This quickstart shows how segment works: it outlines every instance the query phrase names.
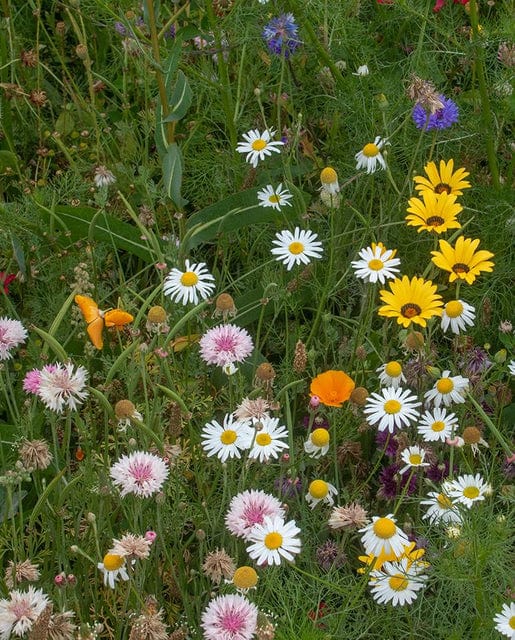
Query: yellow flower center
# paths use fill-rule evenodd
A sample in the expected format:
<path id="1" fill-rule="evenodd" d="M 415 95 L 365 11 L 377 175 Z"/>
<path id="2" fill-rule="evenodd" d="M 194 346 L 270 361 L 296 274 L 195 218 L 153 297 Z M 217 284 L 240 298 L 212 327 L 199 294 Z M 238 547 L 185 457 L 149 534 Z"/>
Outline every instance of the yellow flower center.
<path id="1" fill-rule="evenodd" d="M 223 431 L 221 435 L 220 436 L 220 440 L 224 445 L 228 445 L 232 444 L 236 441 L 237 437 L 237 435 L 236 431 L 228 429 L 228 430 Z"/>
<path id="2" fill-rule="evenodd" d="M 181 284 L 184 286 L 188 287 L 195 286 L 198 282 L 199 280 L 198 275 L 191 271 L 190 271 L 183 273 L 180 279 Z"/>
<path id="3" fill-rule="evenodd" d="M 451 378 L 441 378 L 436 384 L 436 388 L 439 393 L 443 394 L 447 394 L 451 392 L 454 388 L 454 384 Z"/>
<path id="4" fill-rule="evenodd" d="M 256 586 L 258 580 L 258 576 L 256 571 L 252 567 L 248 566 L 244 566 L 237 568 L 233 576 L 233 584 L 238 588 L 243 589 L 247 589 L 252 588 Z"/>
<path id="5" fill-rule="evenodd" d="M 311 436 L 311 440 L 312 444 L 318 447 L 323 447 L 328 445 L 330 439 L 330 435 L 327 429 L 323 428 L 317 428 L 312 432 Z"/>
<path id="6" fill-rule="evenodd" d="M 509 621 L 509 626 L 511 629 L 515 629 L 515 616 L 512 616 Z"/>
<path id="7" fill-rule="evenodd" d="M 301 242 L 295 241 L 289 245 L 289 250 L 291 254 L 296 255 L 301 254 L 304 250 L 304 246 Z"/>
<path id="8" fill-rule="evenodd" d="M 319 500 L 325 498 L 329 491 L 328 485 L 325 481 L 321 480 L 315 480 L 310 483 L 309 488 L 309 492 L 312 497 Z"/>
<path id="9" fill-rule="evenodd" d="M 124 565 L 125 561 L 123 557 L 117 554 L 109 554 L 109 553 L 104 556 L 103 562 L 104 568 L 108 571 L 114 571 L 120 569 Z"/>
<path id="10" fill-rule="evenodd" d="M 463 489 L 463 496 L 470 499 L 474 499 L 478 497 L 480 493 L 479 489 L 475 486 L 468 486 Z"/>
<path id="11" fill-rule="evenodd" d="M 264 543 L 267 548 L 271 550 L 277 549 L 282 546 L 283 541 L 283 537 L 280 533 L 276 532 L 270 532 L 265 536 Z"/>
<path id="12" fill-rule="evenodd" d="M 448 509 L 452 508 L 452 503 L 450 499 L 446 496 L 444 494 L 440 493 L 437 497 L 437 501 L 440 507 L 444 509 Z"/>
<path id="13" fill-rule="evenodd" d="M 445 426 L 445 423 L 442 421 L 435 421 L 431 426 L 432 431 L 436 432 L 440 432 L 444 430 Z"/>
<path id="14" fill-rule="evenodd" d="M 407 589 L 409 583 L 405 576 L 401 574 L 396 574 L 390 577 L 388 582 L 391 589 L 398 591 L 402 591 Z"/>
<path id="15" fill-rule="evenodd" d="M 386 401 L 384 405 L 384 411 L 388 414 L 395 414 L 399 412 L 402 406 L 400 402 L 399 401 L 394 399 L 389 399 L 391 400 Z"/>
<path id="16" fill-rule="evenodd" d="M 400 376 L 402 372 L 402 368 L 399 362 L 395 361 L 391 361 L 386 364 L 386 365 L 384 370 L 386 374 L 387 375 L 391 377 L 396 377 L 395 378 Z"/>
<path id="17" fill-rule="evenodd" d="M 463 310 L 463 304 L 458 300 L 448 302 L 445 306 L 446 313 L 450 318 L 454 318 L 458 317 L 462 314 Z"/>
<path id="18" fill-rule="evenodd" d="M 410 464 L 413 466 L 417 466 L 421 464 L 422 460 L 422 456 L 419 454 L 410 454 L 409 459 Z"/>
<path id="19" fill-rule="evenodd" d="M 373 530 L 376 536 L 382 539 L 387 539 L 392 537 L 396 532 L 396 525 L 391 519 L 387 518 L 380 518 L 373 524 Z"/>
<path id="20" fill-rule="evenodd" d="M 373 259 L 368 262 L 368 266 L 371 270 L 375 271 L 379 271 L 384 268 L 384 263 L 379 259 Z"/>
<path id="21" fill-rule="evenodd" d="M 258 152 L 264 149 L 267 145 L 267 143 L 262 139 L 257 139 L 251 143 L 251 146 L 254 151 L 258 151 Z"/>
<path id="22" fill-rule="evenodd" d="M 265 432 L 261 432 L 256 435 L 255 441 L 257 445 L 264 446 L 269 445 L 272 441 L 272 440 L 271 436 L 267 433 Z"/>
<path id="23" fill-rule="evenodd" d="M 362 150 L 363 155 L 367 157 L 373 157 L 377 156 L 380 152 L 378 146 L 373 143 L 367 143 Z"/>
<path id="24" fill-rule="evenodd" d="M 320 175 L 320 179 L 323 184 L 329 184 L 333 183 L 337 181 L 337 174 L 335 170 L 331 167 L 327 167 L 322 170 Z"/>
<path id="25" fill-rule="evenodd" d="M 270 195 L 269 198 L 269 202 L 274 203 L 279 203 L 280 199 L 279 195 L 275 194 Z"/>

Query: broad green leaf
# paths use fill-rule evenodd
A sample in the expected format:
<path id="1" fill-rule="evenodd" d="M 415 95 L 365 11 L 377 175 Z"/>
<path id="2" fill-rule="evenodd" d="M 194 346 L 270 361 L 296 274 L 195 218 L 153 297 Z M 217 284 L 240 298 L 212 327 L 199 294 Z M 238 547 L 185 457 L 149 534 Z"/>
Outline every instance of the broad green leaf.
<path id="1" fill-rule="evenodd" d="M 18 160 L 16 155 L 10 151 L 6 150 L 0 150 L 0 175 L 7 172 L 12 173 L 17 169 L 18 165 Z"/>
<path id="2" fill-rule="evenodd" d="M 75 124 L 74 119 L 71 112 L 67 110 L 63 110 L 58 117 L 55 123 L 54 128 L 62 137 L 69 135 L 75 128 Z"/>
<path id="3" fill-rule="evenodd" d="M 177 208 L 182 208 L 187 201 L 183 199 L 181 195 L 182 173 L 182 155 L 177 143 L 173 143 L 168 146 L 167 152 L 163 160 L 163 173 L 164 191 L 172 201 Z"/>
<path id="4" fill-rule="evenodd" d="M 184 117 L 192 102 L 193 93 L 190 86 L 187 78 L 183 72 L 180 69 L 177 74 L 177 81 L 169 100 L 170 113 L 162 122 L 172 122 L 177 121 Z"/>
<path id="5" fill-rule="evenodd" d="M 22 245 L 19 239 L 16 235 L 11 232 L 11 242 L 13 249 L 13 253 L 20 272 L 26 277 L 26 266 L 25 257 Z"/>

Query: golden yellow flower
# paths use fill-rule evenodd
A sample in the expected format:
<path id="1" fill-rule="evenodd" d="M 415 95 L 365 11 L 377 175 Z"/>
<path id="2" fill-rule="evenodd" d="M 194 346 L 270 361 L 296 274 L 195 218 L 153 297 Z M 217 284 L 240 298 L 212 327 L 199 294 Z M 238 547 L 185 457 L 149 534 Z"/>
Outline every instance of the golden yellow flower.
<path id="1" fill-rule="evenodd" d="M 441 296 L 435 293 L 437 288 L 431 281 L 426 281 L 422 278 L 414 277 L 410 280 L 406 275 L 401 279 L 397 278 L 389 282 L 390 290 L 380 290 L 380 300 L 386 304 L 378 310 L 379 315 L 394 318 L 406 328 L 414 322 L 425 328 L 426 321 L 434 316 L 442 316 L 443 302 Z"/>
<path id="2" fill-rule="evenodd" d="M 445 193 L 457 196 L 462 195 L 462 189 L 470 188 L 470 183 L 463 179 L 470 174 L 464 168 L 460 168 L 453 172 L 454 164 L 453 158 L 446 162 L 440 159 L 439 170 L 434 162 L 430 162 L 423 168 L 428 178 L 421 176 L 415 176 L 414 180 L 416 190 L 422 192 L 428 190 L 437 194 Z"/>
<path id="3" fill-rule="evenodd" d="M 440 251 L 432 251 L 432 262 L 441 269 L 449 272 L 449 282 L 453 282 L 458 279 L 465 280 L 468 284 L 472 284 L 481 271 L 491 272 L 495 264 L 489 260 L 495 255 L 487 250 L 476 251 L 480 241 L 479 239 L 471 239 L 460 236 L 457 240 L 454 247 L 444 240 L 439 241 Z"/>
<path id="4" fill-rule="evenodd" d="M 319 398 L 321 403 L 327 406 L 341 407 L 343 402 L 348 400 L 355 386 L 355 382 L 346 374 L 342 371 L 336 370 L 330 370 L 318 375 L 312 381 L 310 387 L 311 396 L 315 395 Z"/>
<path id="5" fill-rule="evenodd" d="M 416 197 L 411 198 L 408 203 L 408 214 L 406 218 L 408 226 L 416 226 L 419 233 L 424 230 L 431 232 L 441 233 L 451 229 L 461 228 L 460 223 L 456 220 L 456 216 L 461 212 L 463 208 L 460 204 L 456 203 L 456 196 L 447 194 L 446 192 L 439 194 L 426 190 L 421 193 L 423 201 Z"/>

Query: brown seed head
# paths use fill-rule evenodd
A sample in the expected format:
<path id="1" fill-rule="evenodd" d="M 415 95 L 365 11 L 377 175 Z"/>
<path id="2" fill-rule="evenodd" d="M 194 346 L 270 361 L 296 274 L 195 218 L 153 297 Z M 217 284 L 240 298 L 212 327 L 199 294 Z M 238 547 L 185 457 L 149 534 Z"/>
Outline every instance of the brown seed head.
<path id="1" fill-rule="evenodd" d="M 18 451 L 20 459 L 26 469 L 34 469 L 43 470 L 49 467 L 53 457 L 45 440 L 34 440 L 32 441 L 26 440 L 21 443 Z"/>
<path id="2" fill-rule="evenodd" d="M 470 445 L 479 443 L 482 437 L 482 433 L 478 428 L 474 426 L 470 426 L 465 428 L 462 435 L 465 444 Z"/>
<path id="3" fill-rule="evenodd" d="M 256 373 L 256 378 L 260 381 L 264 382 L 268 382 L 272 380 L 276 377 L 276 373 L 273 367 L 270 363 L 265 362 L 258 366 Z"/>
<path id="4" fill-rule="evenodd" d="M 20 55 L 21 62 L 24 66 L 32 68 L 37 66 L 38 60 L 38 54 L 32 49 L 28 51 L 22 51 Z"/>
<path id="5" fill-rule="evenodd" d="M 422 333 L 418 331 L 411 331 L 407 336 L 404 343 L 406 348 L 412 350 L 421 350 L 424 345 L 424 337 Z"/>
<path id="6" fill-rule="evenodd" d="M 293 363 L 293 368 L 296 373 L 301 373 L 306 370 L 307 362 L 307 353 L 305 344 L 299 339 L 296 344 L 295 349 Z"/>
<path id="7" fill-rule="evenodd" d="M 76 55 L 82 60 L 85 60 L 88 56 L 88 49 L 86 45 L 84 44 L 80 44 L 76 46 L 75 51 Z"/>
<path id="8" fill-rule="evenodd" d="M 124 419 L 131 418 L 134 414 L 136 410 L 135 406 L 130 400 L 126 399 L 122 399 L 116 403 L 114 408 L 115 414 L 118 419 Z"/>
<path id="9" fill-rule="evenodd" d="M 162 306 L 156 305 L 157 306 L 152 306 L 149 310 L 147 314 L 147 319 L 150 323 L 161 324 L 165 323 L 167 319 L 167 314 L 165 310 Z"/>
<path id="10" fill-rule="evenodd" d="M 41 90 L 32 90 L 29 95 L 29 101 L 37 107 L 44 107 L 47 101 L 47 96 L 45 91 Z"/>
<path id="11" fill-rule="evenodd" d="M 350 401 L 359 406 L 364 406 L 368 398 L 369 394 L 368 390 L 364 387 L 356 387 L 352 392 L 350 397 Z"/>

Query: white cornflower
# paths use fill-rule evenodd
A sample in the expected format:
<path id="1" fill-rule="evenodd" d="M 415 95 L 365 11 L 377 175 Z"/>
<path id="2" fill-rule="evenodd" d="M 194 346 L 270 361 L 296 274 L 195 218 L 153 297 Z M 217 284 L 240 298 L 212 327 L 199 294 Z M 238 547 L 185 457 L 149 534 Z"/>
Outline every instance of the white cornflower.
<path id="1" fill-rule="evenodd" d="M 252 447 L 249 453 L 249 459 L 257 459 L 261 462 L 265 462 L 272 458 L 278 458 L 280 451 L 288 449 L 288 443 L 283 440 L 288 438 L 288 429 L 284 426 L 278 426 L 279 419 L 267 416 L 265 416 L 258 420 L 253 420 L 253 426 L 256 431 Z"/>
<path id="2" fill-rule="evenodd" d="M 330 436 L 329 431 L 324 428 L 317 428 L 311 432 L 308 439 L 304 444 L 304 450 L 313 458 L 318 458 L 325 455 L 329 451 Z"/>
<path id="3" fill-rule="evenodd" d="M 184 305 L 190 303 L 199 304 L 199 298 L 204 300 L 215 290 L 214 278 L 207 270 L 205 263 L 190 264 L 189 260 L 185 260 L 185 272 L 175 268 L 172 269 L 165 279 L 163 287 L 164 294 L 168 296 L 175 302 L 180 302 Z"/>
<path id="4" fill-rule="evenodd" d="M 122 498 L 131 493 L 139 497 L 150 497 L 161 490 L 162 486 L 167 479 L 169 474 L 169 468 L 166 462 L 160 457 L 154 454 L 141 451 L 135 451 L 127 455 L 122 455 L 120 459 L 111 467 L 110 476 L 114 484 L 120 488 L 120 494 Z"/>
<path id="5" fill-rule="evenodd" d="M 419 412 L 415 409 L 421 404 L 414 395 L 410 395 L 410 390 L 404 390 L 400 387 L 396 389 L 391 387 L 381 389 L 381 395 L 377 393 L 372 393 L 368 398 L 365 406 L 363 410 L 366 415 L 366 421 L 372 425 L 377 424 L 378 431 L 383 431 L 387 429 L 391 434 L 397 426 L 398 429 L 409 425 L 412 420 L 416 420 L 419 416 Z"/>
<path id="6" fill-rule="evenodd" d="M 95 168 L 94 173 L 94 178 L 93 178 L 96 188 L 106 187 L 116 182 L 116 178 L 112 172 L 104 165 L 100 165 Z"/>
<path id="7" fill-rule="evenodd" d="M 371 523 L 359 530 L 363 535 L 361 539 L 365 549 L 365 553 L 377 556 L 394 553 L 399 558 L 404 552 L 404 547 L 410 544 L 406 534 L 396 524 L 393 514 L 389 514 L 384 517 L 373 516 Z"/>
<path id="8" fill-rule="evenodd" d="M 356 170 L 358 170 L 366 168 L 368 174 L 374 173 L 377 169 L 378 163 L 382 169 L 386 169 L 386 163 L 380 151 L 387 142 L 377 135 L 373 143 L 367 143 L 355 156 L 356 161 L 357 159 Z"/>
<path id="9" fill-rule="evenodd" d="M 22 323 L 17 320 L 4 317 L 0 317 L 0 361 L 7 360 L 12 358 L 11 350 L 18 346 L 26 341 L 28 334 Z M 0 287 L 3 286 L 0 280 Z"/>
<path id="10" fill-rule="evenodd" d="M 244 142 L 239 142 L 236 150 L 241 153 L 247 153 L 246 160 L 256 169 L 259 160 L 264 160 L 265 156 L 269 156 L 273 152 L 281 153 L 279 147 L 285 144 L 282 140 L 274 141 L 272 139 L 276 132 L 272 130 L 265 130 L 262 134 L 256 129 L 243 134 Z"/>
<path id="11" fill-rule="evenodd" d="M 352 261 L 351 264 L 357 277 L 363 280 L 367 283 L 375 283 L 379 281 L 381 284 L 385 284 L 386 279 L 394 279 L 399 271 L 400 259 L 395 258 L 396 250 L 387 250 L 382 243 L 372 243 L 372 245 L 359 251 L 360 260 Z"/>
<path id="12" fill-rule="evenodd" d="M 256 193 L 261 207 L 271 207 L 278 210 L 285 205 L 292 206 L 292 203 L 288 201 L 294 196 L 286 189 L 282 190 L 282 182 L 275 190 L 272 185 L 268 185 Z"/>
<path id="13" fill-rule="evenodd" d="M 294 520 L 286 522 L 279 516 L 270 517 L 266 516 L 262 524 L 256 524 L 251 531 L 249 538 L 253 543 L 246 549 L 252 559 L 256 560 L 257 564 L 280 565 L 283 559 L 288 561 L 292 561 L 295 555 L 299 553 L 301 548 L 301 540 L 297 537 L 300 531 Z"/>
<path id="14" fill-rule="evenodd" d="M 228 414 L 224 416 L 223 427 L 215 420 L 205 425 L 201 433 L 202 439 L 202 446 L 208 456 L 217 455 L 221 462 L 225 462 L 228 458 L 241 457 L 241 451 L 249 449 L 251 445 L 254 433 L 248 421 L 236 421 L 233 414 Z"/>
<path id="15" fill-rule="evenodd" d="M 442 404 L 447 407 L 454 403 L 459 404 L 465 402 L 465 395 L 469 385 L 469 379 L 461 376 L 450 377 L 450 370 L 445 370 L 436 382 L 433 388 L 425 393 L 424 396 L 426 403 L 431 403 L 436 407 L 440 407 Z"/>
<path id="16" fill-rule="evenodd" d="M 308 489 L 308 492 L 305 497 L 312 510 L 320 501 L 331 506 L 334 505 L 334 501 L 333 496 L 337 495 L 337 489 L 332 484 L 320 479 L 316 479 L 311 482 Z"/>
<path id="17" fill-rule="evenodd" d="M 308 230 L 300 230 L 297 226 L 293 233 L 288 230 L 284 230 L 275 234 L 277 239 L 273 241 L 275 247 L 271 249 L 271 253 L 276 256 L 276 260 L 281 261 L 285 264 L 288 271 L 294 266 L 302 263 L 308 264 L 311 258 L 317 259 L 321 257 L 323 251 L 321 242 L 317 240 L 318 235 Z"/>
<path id="18" fill-rule="evenodd" d="M 445 524 L 454 523 L 461 523 L 462 519 L 458 509 L 448 497 L 444 493 L 430 492 L 427 500 L 421 500 L 420 505 L 426 505 L 429 507 L 426 512 L 422 517 L 424 519 L 428 519 L 431 525 L 441 523 Z"/>
<path id="19" fill-rule="evenodd" d="M 88 395 L 86 387 L 88 372 L 84 367 L 78 366 L 75 370 L 73 364 L 69 363 L 64 365 L 60 363 L 57 363 L 51 367 L 45 367 L 40 371 L 39 382 L 39 386 L 37 394 L 46 406 L 53 411 L 61 414 L 66 407 L 74 411 L 81 404 Z"/>
<path id="20" fill-rule="evenodd" d="M 47 596 L 41 589 L 36 589 L 32 586 L 29 586 L 27 591 L 13 590 L 9 592 L 9 598 L 0 600 L 0 640 L 8 640 L 13 635 L 21 637 L 31 630 L 36 621 L 50 603 L 50 601 Z"/>
<path id="21" fill-rule="evenodd" d="M 373 598 L 380 604 L 385 604 L 389 603 L 395 606 L 403 606 L 407 604 L 411 604 L 418 596 L 418 592 L 424 587 L 427 580 L 427 575 L 422 573 L 423 569 L 422 563 L 413 562 L 410 566 L 408 558 L 404 558 L 398 562 L 385 562 L 380 571 L 374 570 L 370 572 L 369 579 L 369 584 Z"/>
<path id="22" fill-rule="evenodd" d="M 397 361 L 391 361 L 382 365 L 376 370 L 379 374 L 379 380 L 381 385 L 383 386 L 395 388 L 399 387 L 404 382 L 406 382 L 406 378 L 403 373 L 401 364 Z"/>
<path id="23" fill-rule="evenodd" d="M 515 376 L 515 360 L 511 360 L 508 365 L 508 369 L 511 375 L 514 376 Z"/>
<path id="24" fill-rule="evenodd" d="M 483 501 L 486 495 L 490 495 L 492 491 L 492 486 L 484 481 L 480 474 L 474 475 L 467 474 L 443 483 L 442 488 L 444 493 L 458 503 L 464 504 L 469 510 L 475 502 Z"/>
<path id="25" fill-rule="evenodd" d="M 429 462 L 424 462 L 426 454 L 425 450 L 417 445 L 412 446 L 408 447 L 401 452 L 401 459 L 406 465 L 398 471 L 401 475 L 412 468 L 425 467 L 429 466 Z"/>
<path id="26" fill-rule="evenodd" d="M 104 556 L 103 561 L 97 564 L 97 568 L 103 573 L 104 579 L 104 585 L 114 589 L 116 581 L 120 579 L 124 581 L 129 581 L 129 576 L 125 568 L 125 559 L 123 556 L 109 552 Z"/>
<path id="27" fill-rule="evenodd" d="M 511 602 L 510 604 L 503 604 L 501 612 L 495 615 L 493 620 L 495 624 L 495 628 L 497 631 L 511 640 L 515 640 L 515 602 Z"/>
<path id="28" fill-rule="evenodd" d="M 459 427 L 458 423 L 458 419 L 454 413 L 447 413 L 444 408 L 435 408 L 431 411 L 426 411 L 419 420 L 417 427 L 418 432 L 426 442 L 432 442 L 436 441 L 445 442 L 448 438 L 452 437 L 455 432 Z"/>
<path id="29" fill-rule="evenodd" d="M 454 334 L 458 334 L 463 331 L 466 331 L 467 326 L 474 326 L 475 312 L 475 308 L 471 305 L 461 300 L 453 300 L 448 302 L 444 305 L 441 320 L 441 327 L 445 333 L 450 328 Z"/>

